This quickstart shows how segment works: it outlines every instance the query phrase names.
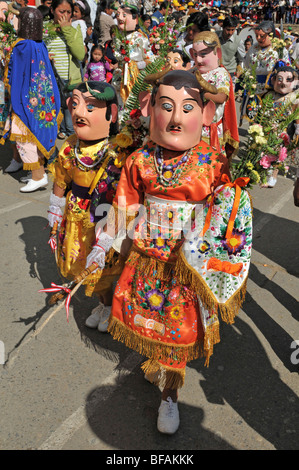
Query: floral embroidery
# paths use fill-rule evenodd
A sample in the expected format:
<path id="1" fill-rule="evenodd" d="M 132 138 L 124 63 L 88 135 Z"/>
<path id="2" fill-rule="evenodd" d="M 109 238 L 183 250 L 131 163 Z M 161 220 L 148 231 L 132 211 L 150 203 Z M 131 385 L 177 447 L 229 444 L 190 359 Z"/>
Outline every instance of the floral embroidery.
<path id="1" fill-rule="evenodd" d="M 26 97 L 28 101 L 27 107 L 34 117 L 39 123 L 39 128 L 56 126 L 56 120 L 54 119 L 56 116 L 55 101 L 52 81 L 50 76 L 45 74 L 45 63 L 40 60 L 39 67 L 39 73 L 36 72 L 31 80 L 33 85 L 29 89 L 29 93 Z"/>
<path id="2" fill-rule="evenodd" d="M 233 229 L 232 234 L 232 236 L 228 239 L 225 238 L 225 235 L 221 241 L 223 248 L 228 251 L 229 255 L 230 254 L 236 255 L 238 253 L 240 253 L 246 244 L 246 235 L 244 231 L 240 231 L 236 229 Z"/>
<path id="3" fill-rule="evenodd" d="M 198 159 L 198 164 L 202 164 L 205 163 L 210 164 L 211 160 L 210 158 L 211 154 L 212 153 L 207 153 L 209 154 L 199 154 Z"/>
<path id="4" fill-rule="evenodd" d="M 163 336 L 166 340 L 171 338 L 175 341 L 175 337 L 181 338 L 182 329 L 186 329 L 184 323 L 187 319 L 185 313 L 187 304 L 194 308 L 196 303 L 195 299 L 190 297 L 189 290 L 180 285 L 179 286 L 174 275 L 165 282 L 155 278 L 155 276 L 149 278 L 145 281 L 138 267 L 133 276 L 132 286 L 136 296 L 133 302 L 133 308 L 128 304 L 124 311 L 125 314 L 134 316 L 134 325 L 148 330 L 148 336 L 155 337 L 158 332 L 159 337 Z"/>

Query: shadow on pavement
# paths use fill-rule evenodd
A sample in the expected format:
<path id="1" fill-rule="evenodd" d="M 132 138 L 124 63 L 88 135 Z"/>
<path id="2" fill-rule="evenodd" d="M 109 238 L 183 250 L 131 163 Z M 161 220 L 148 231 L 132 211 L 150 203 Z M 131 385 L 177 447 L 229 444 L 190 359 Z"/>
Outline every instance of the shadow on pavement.
<path id="1" fill-rule="evenodd" d="M 253 244 L 253 249 L 265 256 L 286 270 L 290 274 L 299 278 L 299 247 L 298 226 L 298 222 L 271 214 L 269 214 L 270 219 L 254 239 Z M 254 208 L 253 215 L 254 213 L 253 223 L 258 219 L 268 214 Z M 277 233 L 277 236 L 272 235 Z"/>
<path id="2" fill-rule="evenodd" d="M 145 380 L 140 369 L 134 371 L 118 384 L 119 386 L 110 390 L 105 386 L 91 392 L 87 399 L 86 406 L 86 413 L 89 418 L 89 425 L 97 437 L 110 446 L 120 450 L 191 450 L 195 451 L 207 449 L 214 450 L 233 450 L 234 448 L 221 438 L 203 427 L 204 412 L 202 408 L 195 407 L 179 402 L 180 419 L 181 423 L 178 431 L 172 436 L 163 435 L 157 429 L 157 414 L 161 398 L 159 389 Z M 96 393 L 108 394 L 108 399 L 104 401 L 95 409 L 90 407 L 92 395 Z"/>
<path id="3" fill-rule="evenodd" d="M 221 332 L 221 343 L 215 346 L 214 355 L 211 359 L 209 368 L 201 366 L 201 361 L 197 360 L 189 365 L 196 368 L 205 378 L 199 382 L 209 403 L 222 404 L 228 403 L 240 416 L 240 425 L 243 420 L 262 437 L 272 444 L 277 449 L 283 450 L 290 449 L 298 449 L 299 415 L 299 398 L 281 379 L 278 372 L 273 367 L 262 344 L 250 326 L 238 316 L 233 327 L 222 323 Z M 289 351 L 288 359 L 290 362 L 290 343 L 286 343 L 286 355 Z M 251 317 L 249 310 L 247 301 L 244 310 Z M 256 316 L 263 316 L 265 312 L 257 311 Z"/>

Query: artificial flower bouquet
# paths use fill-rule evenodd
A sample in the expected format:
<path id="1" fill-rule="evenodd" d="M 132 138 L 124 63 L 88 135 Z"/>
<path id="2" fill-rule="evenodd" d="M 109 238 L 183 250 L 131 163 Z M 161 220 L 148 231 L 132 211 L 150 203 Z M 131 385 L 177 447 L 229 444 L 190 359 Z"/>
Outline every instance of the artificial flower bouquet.
<path id="1" fill-rule="evenodd" d="M 158 26 L 154 26 L 151 31 L 149 36 L 149 40 L 151 47 L 152 52 L 156 55 L 158 55 L 161 57 L 166 57 L 167 53 L 172 50 L 176 47 L 176 42 L 179 35 L 179 31 L 171 26 L 171 24 L 167 22 L 162 22 Z"/>
<path id="2" fill-rule="evenodd" d="M 141 114 L 141 109 L 134 109 L 129 113 L 129 117 L 119 133 L 116 137 L 115 142 L 119 147 L 124 148 L 132 147 L 134 150 L 144 145 L 144 141 L 148 133 L 148 125 L 147 118 L 144 118 Z"/>
<path id="3" fill-rule="evenodd" d="M 270 33 L 271 39 L 271 45 L 273 49 L 277 51 L 279 60 L 284 58 L 284 52 L 286 48 L 287 50 L 291 47 L 292 43 L 292 39 L 289 37 L 285 37 L 284 33 L 283 32 L 280 38 L 276 37 L 273 37 L 273 33 Z"/>
<path id="4" fill-rule="evenodd" d="M 297 144 L 295 139 L 291 139 L 287 131 L 289 125 L 295 120 L 299 118 L 299 109 L 293 109 L 293 102 L 288 102 L 277 105 L 274 100 L 271 94 L 267 94 L 261 101 L 258 107 L 255 119 L 255 123 L 249 126 L 247 140 L 239 152 L 239 161 L 233 163 L 232 174 L 234 179 L 241 177 L 249 177 L 250 181 L 248 186 L 250 187 L 258 183 L 265 184 L 267 180 L 267 176 L 269 171 L 276 168 L 286 175 L 288 168 L 286 164 L 286 159 L 295 151 Z"/>
<path id="5" fill-rule="evenodd" d="M 7 54 L 11 51 L 11 47 L 13 43 L 17 40 L 17 34 L 14 28 L 11 24 L 1 20 L 0 25 L 0 60 L 3 62 Z"/>

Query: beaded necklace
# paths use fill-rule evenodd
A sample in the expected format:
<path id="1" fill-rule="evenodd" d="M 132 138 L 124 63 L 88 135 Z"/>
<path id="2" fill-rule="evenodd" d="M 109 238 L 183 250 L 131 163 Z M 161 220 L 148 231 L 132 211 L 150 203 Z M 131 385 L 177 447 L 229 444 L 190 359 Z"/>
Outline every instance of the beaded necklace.
<path id="1" fill-rule="evenodd" d="M 183 170 L 189 159 L 190 154 L 192 149 L 187 150 L 183 155 L 179 161 L 172 164 L 165 164 L 163 156 L 163 149 L 157 145 L 154 155 L 154 161 L 156 170 L 158 174 L 158 181 L 164 186 L 171 186 L 174 184 L 178 183 L 181 174 Z"/>
<path id="2" fill-rule="evenodd" d="M 95 161 L 91 164 L 83 163 L 78 154 L 79 146 L 79 142 L 77 141 L 76 145 L 74 148 L 74 155 L 78 163 L 79 168 L 84 171 L 88 171 L 93 168 L 97 166 L 102 160 L 104 156 L 108 143 L 108 138 L 106 138 L 101 148 L 97 153 L 97 157 Z"/>

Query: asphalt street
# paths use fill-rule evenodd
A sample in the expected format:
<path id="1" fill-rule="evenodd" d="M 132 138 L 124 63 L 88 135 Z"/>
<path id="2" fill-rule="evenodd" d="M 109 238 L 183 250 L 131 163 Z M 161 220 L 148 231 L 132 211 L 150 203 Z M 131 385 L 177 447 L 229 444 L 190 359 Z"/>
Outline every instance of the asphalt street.
<path id="1" fill-rule="evenodd" d="M 221 343 L 216 346 L 208 369 L 201 358 L 188 364 L 185 385 L 179 396 L 181 426 L 174 436 L 161 435 L 156 428 L 157 411 L 160 401 L 160 390 L 146 381 L 140 368 L 143 358 L 112 339 L 110 335 L 86 328 L 84 322 L 97 300 L 86 297 L 80 288 L 71 302 L 69 323 L 64 308 L 53 316 L 35 338 L 32 333 L 48 319 L 56 307 L 46 304 L 50 296 L 37 291 L 62 281 L 48 244 L 47 211 L 51 186 L 30 194 L 20 193 L 22 170 L 11 175 L 0 171 L 1 216 L 0 253 L 1 260 L 0 337 L 0 450 L 85 450 L 128 451 L 149 450 L 153 452 L 211 450 L 299 450 L 299 311 L 298 304 L 299 282 L 299 209 L 293 205 L 293 179 L 280 176 L 274 189 L 255 188 L 251 191 L 254 217 L 253 253 L 246 300 L 234 325 L 221 324 Z M 10 145 L 0 146 L 0 168 L 4 170 L 11 160 Z"/>

